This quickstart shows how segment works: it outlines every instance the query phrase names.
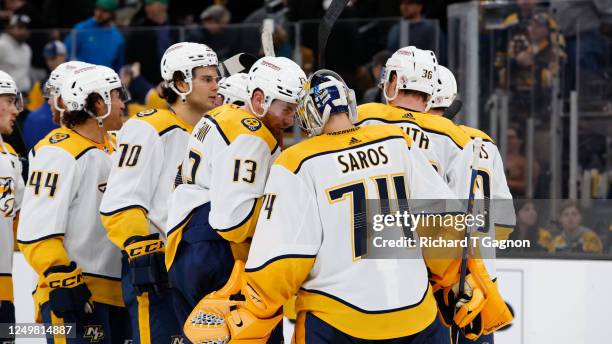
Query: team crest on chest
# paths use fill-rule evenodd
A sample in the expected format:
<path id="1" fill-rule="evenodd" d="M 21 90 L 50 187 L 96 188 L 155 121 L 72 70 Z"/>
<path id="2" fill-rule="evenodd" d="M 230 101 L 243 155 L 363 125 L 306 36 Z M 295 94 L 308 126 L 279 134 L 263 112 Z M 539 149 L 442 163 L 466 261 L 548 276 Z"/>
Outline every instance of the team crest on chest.
<path id="1" fill-rule="evenodd" d="M 157 111 L 157 109 L 149 109 L 138 113 L 137 116 L 138 117 L 146 117 L 155 114 Z"/>
<path id="2" fill-rule="evenodd" d="M 70 137 L 69 134 L 63 133 L 56 133 L 49 138 L 49 142 L 52 144 L 55 144 L 65 140 L 69 138 Z"/>
<path id="3" fill-rule="evenodd" d="M 257 131 L 262 126 L 261 121 L 255 118 L 246 118 L 241 121 L 241 122 L 245 127 L 251 131 Z"/>

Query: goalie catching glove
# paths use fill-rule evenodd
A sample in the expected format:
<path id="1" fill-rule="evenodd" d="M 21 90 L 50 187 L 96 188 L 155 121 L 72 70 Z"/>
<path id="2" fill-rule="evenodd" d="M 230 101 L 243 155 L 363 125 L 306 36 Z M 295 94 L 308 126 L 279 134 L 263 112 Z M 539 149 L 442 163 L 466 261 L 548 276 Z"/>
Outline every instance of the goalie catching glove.
<path id="1" fill-rule="evenodd" d="M 124 250 L 129 262 L 130 274 L 130 281 L 140 295 L 144 292 L 154 292 L 157 294 L 161 294 L 167 290 L 169 285 L 167 271 L 165 265 L 165 251 L 163 241 L 159 240 L 159 234 L 152 234 L 145 236 L 135 236 L 128 238 L 124 244 Z"/>
<path id="2" fill-rule="evenodd" d="M 85 283 L 81 269 L 77 267 L 75 262 L 72 262 L 68 265 L 64 265 L 52 266 L 44 272 L 44 280 L 51 290 L 49 294 L 49 300 L 50 308 L 58 318 L 63 318 L 71 316 L 77 319 L 83 319 L 85 315 L 93 313 L 93 304 L 90 300 L 92 295 Z"/>
<path id="3" fill-rule="evenodd" d="M 468 273 L 466 276 L 463 295 L 458 295 L 459 281 L 452 282 L 439 280 L 433 284 L 433 289 L 438 305 L 440 317 L 445 326 L 450 327 L 454 323 L 459 327 L 467 339 L 474 340 L 483 335 L 489 334 L 509 324 L 513 320 L 512 315 L 487 271 L 482 260 L 469 258 L 467 262 Z M 460 259 L 454 264 L 460 266 Z"/>
<path id="4" fill-rule="evenodd" d="M 223 288 L 206 296 L 198 303 L 185 322 L 183 330 L 188 339 L 194 343 L 209 343 L 222 344 L 230 342 L 237 344 L 265 344 L 273 331 L 282 318 L 282 314 L 278 313 L 273 317 L 265 319 L 259 318 L 246 308 L 246 297 L 257 302 L 258 298 L 252 289 L 245 285 L 243 278 L 244 274 L 244 262 L 237 260 L 234 266 L 229 280 Z M 242 294 L 240 290 L 245 290 L 247 295 Z"/>

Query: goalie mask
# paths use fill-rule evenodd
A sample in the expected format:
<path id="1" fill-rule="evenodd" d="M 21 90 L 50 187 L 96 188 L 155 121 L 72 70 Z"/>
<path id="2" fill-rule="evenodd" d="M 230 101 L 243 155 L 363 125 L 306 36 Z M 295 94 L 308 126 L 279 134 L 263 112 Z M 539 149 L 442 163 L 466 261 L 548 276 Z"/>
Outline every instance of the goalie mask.
<path id="1" fill-rule="evenodd" d="M 0 70 L 0 95 L 14 95 L 15 97 L 14 104 L 18 111 L 19 112 L 23 111 L 23 104 L 24 104 L 21 92 L 19 90 L 14 80 L 9 74 L 5 72 Z"/>
<path id="2" fill-rule="evenodd" d="M 438 80 L 434 94 L 430 102 L 431 108 L 448 108 L 452 104 L 455 99 L 457 95 L 457 85 L 456 80 L 452 72 L 447 68 L 443 66 L 439 65 L 438 76 Z"/>
<path id="3" fill-rule="evenodd" d="M 297 121 L 299 125 L 306 133 L 309 137 L 319 135 L 332 114 L 339 113 L 348 113 L 352 123 L 356 122 L 357 117 L 356 104 L 356 100 L 354 91 L 348 87 L 342 78 L 336 73 L 330 70 L 319 70 L 310 77 L 304 86 L 305 95 L 300 102 L 297 111 Z"/>
<path id="4" fill-rule="evenodd" d="M 68 111 L 84 111 L 97 120 L 99 126 L 102 126 L 102 121 L 110 115 L 111 111 L 111 91 L 118 90 L 121 101 L 126 102 L 130 100 L 129 94 L 122 84 L 117 73 L 108 67 L 97 65 L 89 65 L 76 70 L 66 78 L 61 88 L 60 94 L 65 105 Z M 106 105 L 106 113 L 102 115 L 95 114 L 93 109 L 87 108 L 87 99 L 92 92 L 98 94 Z"/>

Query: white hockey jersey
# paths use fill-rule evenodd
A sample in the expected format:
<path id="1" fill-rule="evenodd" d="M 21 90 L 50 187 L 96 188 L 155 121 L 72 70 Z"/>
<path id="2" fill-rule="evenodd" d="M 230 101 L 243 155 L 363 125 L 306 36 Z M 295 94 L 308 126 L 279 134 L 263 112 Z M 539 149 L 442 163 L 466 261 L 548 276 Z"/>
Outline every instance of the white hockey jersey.
<path id="1" fill-rule="evenodd" d="M 411 137 L 415 146 L 420 148 L 431 164 L 445 180 L 458 199 L 467 199 L 469 194 L 470 168 L 472 159 L 473 145 L 468 135 L 451 121 L 441 116 L 417 112 L 390 105 L 378 103 L 369 103 L 358 106 L 358 126 L 387 123 L 399 126 Z"/>
<path id="2" fill-rule="evenodd" d="M 483 236 L 487 236 L 493 239 L 503 240 L 508 238 L 514 227 L 516 222 L 514 205 L 512 201 L 512 195 L 507 184 L 503 163 L 501 156 L 497 147 L 491 138 L 485 133 L 477 129 L 461 125 L 460 128 L 466 132 L 472 139 L 480 137 L 483 141 L 483 145 L 481 149 L 475 193 L 475 198 L 486 199 L 489 207 L 488 224 L 488 233 L 474 233 Z M 485 264 L 489 273 L 494 280 L 496 278 L 495 255 L 495 247 L 479 247 L 485 260 Z"/>
<path id="3" fill-rule="evenodd" d="M 121 270 L 121 254 L 118 248 L 108 241 L 98 213 L 99 206 L 105 190 L 111 166 L 112 143 L 106 139 L 105 144 L 98 144 L 67 128 L 60 128 L 51 132 L 34 147 L 30 155 L 29 176 L 25 191 L 18 229 L 18 243 L 27 261 L 41 277 L 48 268 L 58 265 L 66 265 L 73 260 L 82 269 L 85 281 L 92 294 L 93 301 L 119 306 L 123 305 L 120 282 Z M 34 298 L 37 306 L 47 301 L 50 289 L 40 277 Z"/>
<path id="4" fill-rule="evenodd" d="M 0 301 L 13 301 L 12 266 L 14 247 L 13 227 L 16 215 L 19 211 L 23 195 L 24 183 L 21 175 L 22 165 L 14 149 L 7 143 L 0 144 Z"/>
<path id="5" fill-rule="evenodd" d="M 379 125 L 351 129 L 331 134 L 321 135 L 293 146 L 282 153 L 272 167 L 266 188 L 264 201 L 246 265 L 246 282 L 249 288 L 253 288 L 266 306 L 258 305 L 247 296 L 249 310 L 261 316 L 268 316 L 293 295 L 297 293 L 298 328 L 304 320 L 304 312 L 311 312 L 338 330 L 359 338 L 375 340 L 401 337 L 414 334 L 426 328 L 436 317 L 437 307 L 430 286 L 426 264 L 417 251 L 415 259 L 363 259 L 363 245 L 357 242 L 367 223 L 356 216 L 364 213 L 363 200 L 380 198 L 397 199 L 451 199 L 454 194 L 430 166 L 422 153 L 397 126 Z"/>
<path id="6" fill-rule="evenodd" d="M 252 236 L 257 218 L 265 185 L 271 165 L 280 152 L 280 148 L 273 134 L 251 113 L 235 105 L 229 104 L 214 109 L 198 122 L 192 133 L 182 164 L 181 173 L 183 184 L 177 186 L 170 200 L 167 230 L 168 242 L 166 250 L 166 264 L 169 270 L 182 235 L 182 230 L 187 223 L 193 210 L 210 201 L 209 223 L 221 237 L 233 243 L 242 243 Z"/>
<path id="7" fill-rule="evenodd" d="M 109 238 L 118 247 L 123 249 L 125 241 L 132 236 L 159 233 L 163 236 L 167 218 L 168 200 L 173 189 L 179 166 L 184 156 L 188 140 L 193 127 L 168 110 L 154 109 L 139 113 L 126 122 L 117 135 L 117 153 L 113 157 L 113 165 L 105 194 L 100 207 L 100 213 Z"/>

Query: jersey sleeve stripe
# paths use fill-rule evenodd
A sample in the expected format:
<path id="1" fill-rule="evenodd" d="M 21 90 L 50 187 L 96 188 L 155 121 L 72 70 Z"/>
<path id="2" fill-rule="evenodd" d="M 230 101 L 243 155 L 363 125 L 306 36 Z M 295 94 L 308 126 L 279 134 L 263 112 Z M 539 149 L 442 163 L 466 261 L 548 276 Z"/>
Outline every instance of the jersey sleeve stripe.
<path id="1" fill-rule="evenodd" d="M 160 137 L 169 132 L 175 129 L 179 129 L 184 131 L 186 132 L 188 131 L 184 128 L 178 125 L 173 125 L 159 132 L 159 135 Z"/>
<path id="2" fill-rule="evenodd" d="M 100 214 L 104 216 L 111 216 L 120 212 L 131 209 L 135 208 L 139 208 L 143 210 L 144 212 L 148 214 L 149 212 L 146 208 L 140 205 L 128 205 L 130 206 L 123 207 L 112 211 L 106 212 L 104 212 L 100 211 Z"/>
<path id="3" fill-rule="evenodd" d="M 32 240 L 18 240 L 18 243 L 21 244 L 30 244 L 45 240 L 56 237 L 62 237 L 66 234 L 60 233 L 55 233 L 53 234 L 52 234 L 45 236 Z"/>
<path id="4" fill-rule="evenodd" d="M 169 237 L 177 230 L 184 226 L 191 218 L 193 214 L 196 210 L 198 208 L 195 208 L 189 212 L 187 216 L 176 225 L 169 230 L 168 231 L 166 234 L 167 237 Z"/>
<path id="5" fill-rule="evenodd" d="M 252 200 L 253 204 L 253 205 L 250 211 L 243 220 L 239 223 L 231 227 L 227 228 L 219 229 L 221 228 L 215 228 L 216 231 L 221 232 L 227 232 L 235 229 L 240 227 L 246 223 L 253 215 L 254 214 L 257 207 L 257 199 Z"/>
<path id="6" fill-rule="evenodd" d="M 257 267 L 251 268 L 245 268 L 245 272 L 249 273 L 250 272 L 255 272 L 263 269 L 270 264 L 283 259 L 290 259 L 301 258 L 303 259 L 316 258 L 316 254 L 314 255 L 292 254 L 287 254 L 289 255 L 284 255 L 275 257 L 267 261 L 261 265 Z"/>
<path id="7" fill-rule="evenodd" d="M 329 298 L 341 303 L 346 306 L 351 308 L 361 313 L 370 314 L 381 314 L 400 311 L 409 309 L 417 307 L 424 301 L 428 293 L 431 285 L 427 282 L 427 286 L 423 295 L 419 301 L 415 303 L 410 305 L 392 309 L 374 310 L 367 310 L 363 309 L 344 300 L 338 297 L 322 291 L 312 289 L 300 288 L 300 290 L 310 293 L 318 294 Z"/>
<path id="8" fill-rule="evenodd" d="M 223 139 L 226 143 L 228 145 L 230 145 L 230 141 L 227 137 L 223 131 L 221 127 L 210 115 L 206 115 L 205 118 L 206 118 L 214 124 L 217 128 L 217 130 L 220 134 Z"/>

